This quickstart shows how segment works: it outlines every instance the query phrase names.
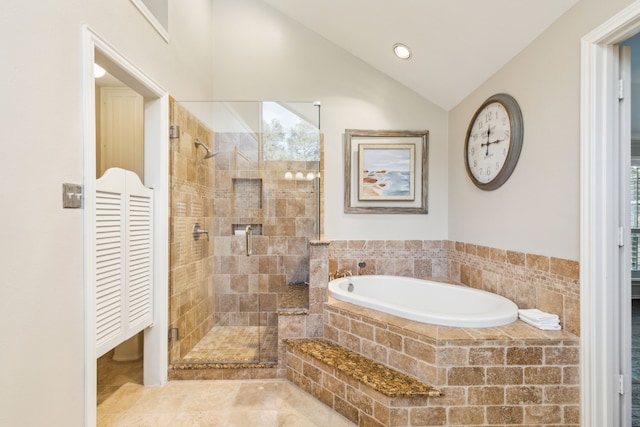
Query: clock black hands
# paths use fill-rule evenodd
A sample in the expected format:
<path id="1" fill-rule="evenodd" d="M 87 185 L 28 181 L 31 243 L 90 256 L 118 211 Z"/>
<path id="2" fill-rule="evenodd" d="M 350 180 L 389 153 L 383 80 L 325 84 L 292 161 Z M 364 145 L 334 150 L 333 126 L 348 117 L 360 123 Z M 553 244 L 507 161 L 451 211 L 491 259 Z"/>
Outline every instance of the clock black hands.
<path id="1" fill-rule="evenodd" d="M 504 140 L 504 138 L 502 139 L 497 139 L 493 141 L 490 141 L 490 139 L 491 127 L 489 127 L 487 131 L 487 142 L 481 144 L 481 147 L 485 147 L 486 145 L 486 151 L 485 156 L 488 156 L 489 154 L 489 147 L 491 144 L 495 144 L 500 142 Z"/>
<path id="2" fill-rule="evenodd" d="M 489 154 L 489 145 L 491 144 L 490 139 L 491 127 L 489 126 L 487 130 L 487 142 L 480 145 L 482 146 L 486 146 L 486 151 L 485 156 L 488 156 Z"/>

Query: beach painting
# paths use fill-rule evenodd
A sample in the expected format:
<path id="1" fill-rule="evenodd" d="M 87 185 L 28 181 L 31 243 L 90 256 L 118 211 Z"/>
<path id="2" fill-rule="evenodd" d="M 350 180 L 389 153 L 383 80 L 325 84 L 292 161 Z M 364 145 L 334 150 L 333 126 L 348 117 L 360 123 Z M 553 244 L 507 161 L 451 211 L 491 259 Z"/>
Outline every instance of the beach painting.
<path id="1" fill-rule="evenodd" d="M 414 186 L 415 188 L 414 168 L 415 144 L 359 144 L 358 156 L 359 160 L 358 190 L 358 199 L 362 201 L 410 201 L 415 199 Z"/>

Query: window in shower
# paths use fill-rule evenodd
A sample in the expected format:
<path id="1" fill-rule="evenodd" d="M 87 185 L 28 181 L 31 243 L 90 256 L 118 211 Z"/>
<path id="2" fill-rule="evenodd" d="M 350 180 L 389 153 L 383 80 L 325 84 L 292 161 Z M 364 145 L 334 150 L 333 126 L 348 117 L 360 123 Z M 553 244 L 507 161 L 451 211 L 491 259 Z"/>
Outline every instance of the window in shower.
<path id="1" fill-rule="evenodd" d="M 262 125 L 263 159 L 269 161 L 320 161 L 320 153 L 319 135 L 317 121 L 317 111 L 311 111 L 316 117 L 307 117 L 308 104 L 286 104 L 274 102 L 262 102 Z"/>

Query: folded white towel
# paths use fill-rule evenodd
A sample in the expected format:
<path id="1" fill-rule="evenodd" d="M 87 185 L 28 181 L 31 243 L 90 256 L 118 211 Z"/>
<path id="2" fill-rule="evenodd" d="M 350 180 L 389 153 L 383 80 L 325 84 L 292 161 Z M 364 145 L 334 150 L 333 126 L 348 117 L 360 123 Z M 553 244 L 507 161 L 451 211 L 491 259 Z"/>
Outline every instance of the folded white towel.
<path id="1" fill-rule="evenodd" d="M 519 309 L 519 316 L 522 318 L 526 318 L 534 322 L 559 321 L 559 316 L 555 314 L 546 313 L 538 309 Z"/>
<path id="2" fill-rule="evenodd" d="M 559 323 L 560 322 L 536 322 L 532 321 L 525 317 L 520 317 L 521 320 L 530 325 L 542 330 L 560 330 L 562 329 Z"/>
<path id="3" fill-rule="evenodd" d="M 535 321 L 527 317 L 520 316 L 520 319 L 527 322 L 528 323 L 541 326 L 551 326 L 558 325 L 560 324 L 559 320 L 547 321 Z"/>

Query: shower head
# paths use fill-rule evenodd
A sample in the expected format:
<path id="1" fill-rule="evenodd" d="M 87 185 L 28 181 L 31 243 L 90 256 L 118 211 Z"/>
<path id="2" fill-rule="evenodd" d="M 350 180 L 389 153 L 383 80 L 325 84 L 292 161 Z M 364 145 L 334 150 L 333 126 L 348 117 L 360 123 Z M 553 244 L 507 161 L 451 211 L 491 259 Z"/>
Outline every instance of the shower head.
<path id="1" fill-rule="evenodd" d="M 202 146 L 206 151 L 206 155 L 205 153 L 204 159 L 212 158 L 218 154 L 217 152 L 213 152 L 203 143 L 196 139 L 194 142 L 195 147 Z"/>

